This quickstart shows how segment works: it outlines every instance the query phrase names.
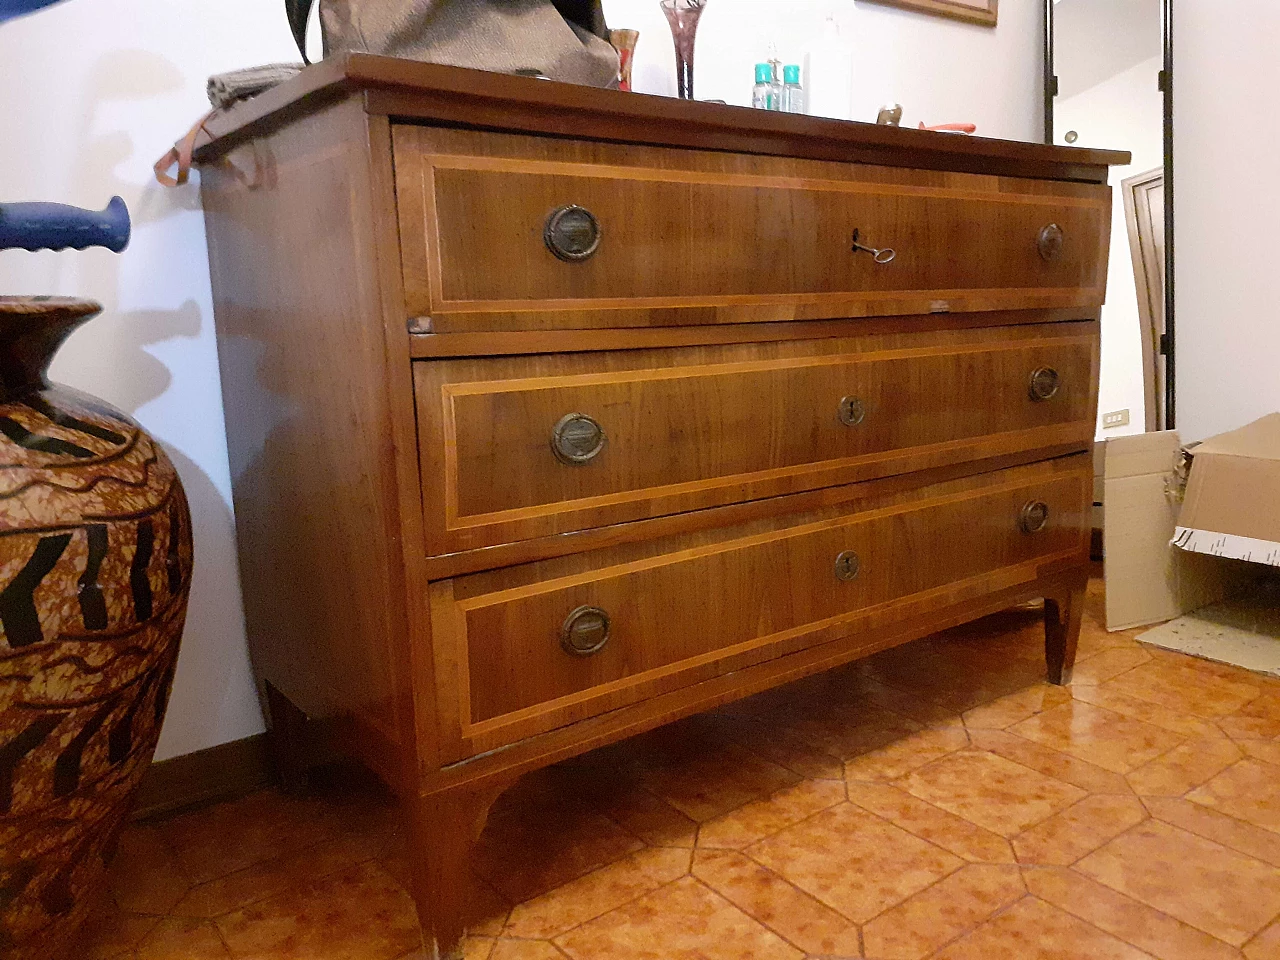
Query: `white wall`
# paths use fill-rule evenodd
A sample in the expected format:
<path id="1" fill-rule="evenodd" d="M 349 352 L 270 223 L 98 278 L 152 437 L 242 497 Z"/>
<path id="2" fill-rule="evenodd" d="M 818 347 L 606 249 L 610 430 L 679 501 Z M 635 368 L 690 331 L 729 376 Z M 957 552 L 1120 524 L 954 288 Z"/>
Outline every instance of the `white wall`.
<path id="1" fill-rule="evenodd" d="M 1161 12 L 1163 0 L 1055 0 L 1054 13 L 1055 66 L 1059 98 L 1068 99 L 1098 85 L 1139 63 L 1162 53 Z"/>
<path id="2" fill-rule="evenodd" d="M 710 0 L 699 27 L 695 61 L 695 94 L 698 99 L 721 99 L 732 104 L 749 105 L 755 64 L 767 59 L 773 42 L 783 62 L 800 64 L 807 48 L 820 35 L 826 17 L 832 13 L 855 54 L 853 119 L 873 121 L 880 105 L 897 102 L 904 106 L 903 126 L 967 121 L 977 123 L 980 136 L 1039 141 L 1042 134 L 1042 5 L 1040 0 L 1002 0 L 996 29 L 855 0 Z M 612 27 L 630 27 L 640 30 L 633 80 L 637 92 L 676 95 L 673 48 L 669 29 L 656 0 L 603 0 L 607 19 Z"/>
<path id="3" fill-rule="evenodd" d="M 209 73 L 296 57 L 279 0 L 74 0 L 0 27 L 0 116 L 0 195 L 5 199 L 48 199 L 99 208 L 115 192 L 128 201 L 136 223 L 133 243 L 122 257 L 102 251 L 56 254 L 0 253 L 0 289 L 8 293 L 57 293 L 97 297 L 106 312 L 71 338 L 53 367 L 54 378 L 99 395 L 134 415 L 163 442 L 178 465 L 192 501 L 197 555 L 191 609 L 172 701 L 158 756 L 165 758 L 253 734 L 262 729 L 245 648 L 204 236 L 196 187 L 165 192 L 151 180 L 151 164 L 207 107 L 203 91 Z M 828 12 L 836 13 L 857 54 L 855 101 L 866 119 L 885 101 L 903 102 L 906 122 L 974 121 L 984 135 L 1034 140 L 1041 129 L 1039 0 L 1003 0 L 996 30 L 847 0 L 712 0 L 700 30 L 696 66 L 698 96 L 745 104 L 749 98 L 753 64 L 766 56 L 772 38 L 787 61 L 796 63 Z M 640 92 L 675 93 L 670 33 L 655 0 L 604 0 L 610 23 L 642 30 L 635 78 Z"/>
<path id="4" fill-rule="evenodd" d="M 1142 351 L 1142 331 L 1124 205 L 1120 190 L 1122 180 L 1163 165 L 1163 104 L 1156 82 L 1163 58 L 1157 55 L 1069 98 L 1057 101 L 1054 112 L 1055 142 L 1064 143 L 1064 132 L 1075 129 L 1079 136 L 1075 146 L 1129 150 L 1133 155 L 1132 165 L 1111 168 L 1109 181 L 1113 188 L 1112 244 L 1105 304 L 1102 315 L 1102 343 L 1097 437 L 1102 438 L 1145 432 Z M 1130 426 L 1102 430 L 1102 417 L 1110 411 L 1130 410 Z M 1146 24 L 1158 36 L 1159 20 Z"/>
<path id="5" fill-rule="evenodd" d="M 208 107 L 203 90 L 208 73 L 291 57 L 292 39 L 275 0 L 74 0 L 0 26 L 0 200 L 56 200 L 99 209 L 114 193 L 125 197 L 134 219 L 134 238 L 126 252 L 0 253 L 0 292 L 89 296 L 105 303 L 105 312 L 71 337 L 52 367 L 53 378 L 98 395 L 134 416 L 163 442 L 187 487 L 193 512 L 196 561 L 189 614 L 174 692 L 157 756 L 177 755 L 250 735 L 263 728 L 247 660 L 235 551 L 230 489 L 203 225 L 196 185 L 166 192 L 152 181 L 151 165 Z"/>
<path id="6" fill-rule="evenodd" d="M 1280 192 L 1276 174 L 1280 153 L 1280 101 L 1276 98 L 1277 52 L 1280 48 L 1280 5 L 1273 0 L 1232 0 L 1210 4 L 1199 0 L 1175 0 L 1175 70 L 1176 352 L 1177 425 L 1185 439 L 1199 439 L 1234 428 L 1280 408 L 1280 316 L 1276 279 L 1280 257 Z"/>

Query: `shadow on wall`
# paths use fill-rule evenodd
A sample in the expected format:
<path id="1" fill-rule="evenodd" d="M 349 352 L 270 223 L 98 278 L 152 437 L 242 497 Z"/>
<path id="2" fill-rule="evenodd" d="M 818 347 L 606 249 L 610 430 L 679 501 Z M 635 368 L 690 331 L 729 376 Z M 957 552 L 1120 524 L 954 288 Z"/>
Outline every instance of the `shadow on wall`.
<path id="1" fill-rule="evenodd" d="M 75 368 L 75 385 L 92 393 L 108 397 L 113 404 L 132 416 L 145 404 L 162 396 L 170 388 L 174 378 L 167 365 L 146 350 L 147 346 L 181 337 L 194 339 L 200 335 L 203 322 L 201 310 L 194 300 L 189 299 L 173 310 L 149 309 L 130 311 L 106 311 L 86 326 L 84 336 L 74 335 L 63 350 L 68 353 L 67 363 Z M 60 379 L 55 368 L 54 379 Z"/>
<path id="2" fill-rule="evenodd" d="M 189 295 L 194 277 L 204 271 L 183 269 L 194 251 L 183 245 L 163 249 L 172 234 L 153 235 L 145 228 L 177 216 L 200 214 L 200 201 L 197 189 L 165 190 L 152 180 L 141 186 L 116 174 L 122 164 L 135 160 L 136 148 L 128 131 L 118 129 L 95 133 L 111 105 L 120 101 L 148 100 L 178 92 L 184 85 L 183 73 L 167 58 L 144 50 L 126 49 L 110 51 L 96 61 L 83 88 L 86 92 L 76 127 L 81 139 L 70 147 L 76 161 L 68 177 L 82 195 L 104 199 L 120 194 L 127 200 L 135 231 L 130 247 L 121 258 L 90 250 L 73 257 L 54 257 L 54 290 L 64 286 L 57 282 L 64 270 L 77 270 L 75 288 L 107 305 L 104 313 L 69 339 L 55 368 L 74 373 L 63 377 L 134 415 L 142 406 L 166 393 L 174 379 L 167 366 L 144 348 L 177 337 L 198 338 L 203 324 L 201 305 L 188 295 L 177 309 L 143 309 L 123 312 L 117 307 L 135 292 L 125 280 L 125 273 L 146 270 L 160 300 L 168 287 Z"/>
<path id="3" fill-rule="evenodd" d="M 66 172 L 47 178 L 89 205 L 118 194 L 128 202 L 135 229 L 131 246 L 120 258 L 96 250 L 72 255 L 36 254 L 21 281 L 44 291 L 71 290 L 101 300 L 107 309 L 68 339 L 51 371 L 52 378 L 98 395 L 135 417 L 141 416 L 175 464 L 187 490 L 195 542 L 195 563 L 187 622 L 171 702 L 156 757 L 162 759 L 253 733 L 263 728 L 245 644 L 233 513 L 225 486 L 224 440 L 200 198 L 197 183 L 170 191 L 149 179 L 151 161 L 169 145 L 151 142 L 158 136 L 178 137 L 147 116 L 190 87 L 189 79 L 167 58 L 144 50 L 118 49 L 98 57 L 77 85 L 80 100 L 65 121 Z"/>
<path id="4" fill-rule="evenodd" d="M 153 182 L 140 191 L 136 181 L 123 180 L 117 172 L 121 165 L 134 159 L 136 147 L 127 129 L 102 129 L 102 119 L 111 114 L 113 106 L 123 101 L 144 101 L 179 93 L 184 87 L 183 73 L 165 57 L 144 50 L 120 49 L 111 51 L 97 60 L 80 89 L 85 92 L 74 125 L 61 123 L 78 132 L 78 138 L 66 144 L 65 151 L 76 161 L 67 171 L 65 182 L 74 184 L 80 196 L 108 198 L 119 194 L 127 200 L 135 227 L 165 219 L 175 213 L 201 209 L 197 191 L 175 191 L 166 194 Z M 64 256 L 53 259 L 57 276 L 72 262 Z M 110 289 L 102 289 L 97 296 L 113 303 L 118 289 L 114 286 Z M 102 257 L 90 257 L 94 261 L 102 261 Z"/>

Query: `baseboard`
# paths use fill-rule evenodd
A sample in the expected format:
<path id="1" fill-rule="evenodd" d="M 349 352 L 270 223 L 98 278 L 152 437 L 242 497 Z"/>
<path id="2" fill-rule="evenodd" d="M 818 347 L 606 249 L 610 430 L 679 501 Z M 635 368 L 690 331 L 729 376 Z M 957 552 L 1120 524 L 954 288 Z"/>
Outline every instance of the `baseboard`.
<path id="1" fill-rule="evenodd" d="M 152 764 L 145 775 L 136 797 L 133 817 L 139 820 L 175 812 L 185 808 L 244 795 L 273 783 L 274 774 L 269 754 L 266 733 L 252 736 Z"/>

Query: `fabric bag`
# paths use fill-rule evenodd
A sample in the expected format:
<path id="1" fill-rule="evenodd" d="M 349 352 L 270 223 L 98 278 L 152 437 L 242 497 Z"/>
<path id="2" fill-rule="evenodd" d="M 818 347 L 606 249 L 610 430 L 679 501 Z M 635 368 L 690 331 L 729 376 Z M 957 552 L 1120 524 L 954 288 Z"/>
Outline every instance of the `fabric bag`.
<path id="1" fill-rule="evenodd" d="M 609 42 L 600 0 L 319 0 L 324 56 L 345 51 L 370 53 L 497 72 L 542 76 L 555 80 L 604 87 L 617 85 L 618 55 Z M 314 0 L 285 0 L 292 31 L 305 60 L 305 32 Z"/>

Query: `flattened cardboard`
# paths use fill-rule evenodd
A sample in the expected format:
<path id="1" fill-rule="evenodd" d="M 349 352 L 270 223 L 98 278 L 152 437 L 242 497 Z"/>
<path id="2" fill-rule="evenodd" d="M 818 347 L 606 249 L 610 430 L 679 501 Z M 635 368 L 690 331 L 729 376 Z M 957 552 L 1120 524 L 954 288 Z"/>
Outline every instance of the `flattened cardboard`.
<path id="1" fill-rule="evenodd" d="M 1166 621 L 1199 607 L 1220 600 L 1239 587 L 1239 569 L 1223 561 L 1177 549 L 1171 545 L 1180 509 L 1172 493 L 1174 466 L 1182 447 L 1176 430 L 1114 438 L 1107 441 L 1104 470 L 1104 501 L 1107 509 L 1104 539 L 1107 629 L 1116 630 Z"/>
<path id="2" fill-rule="evenodd" d="M 1192 459 L 1190 475 L 1173 542 L 1183 550 L 1280 566 L 1280 413 L 1264 417 L 1240 429 L 1211 438 L 1188 449 Z"/>
<path id="3" fill-rule="evenodd" d="M 1104 497 L 1105 453 L 1106 441 L 1096 441 L 1093 450 L 1094 467 L 1093 492 L 1092 525 L 1095 531 L 1105 530 Z"/>

